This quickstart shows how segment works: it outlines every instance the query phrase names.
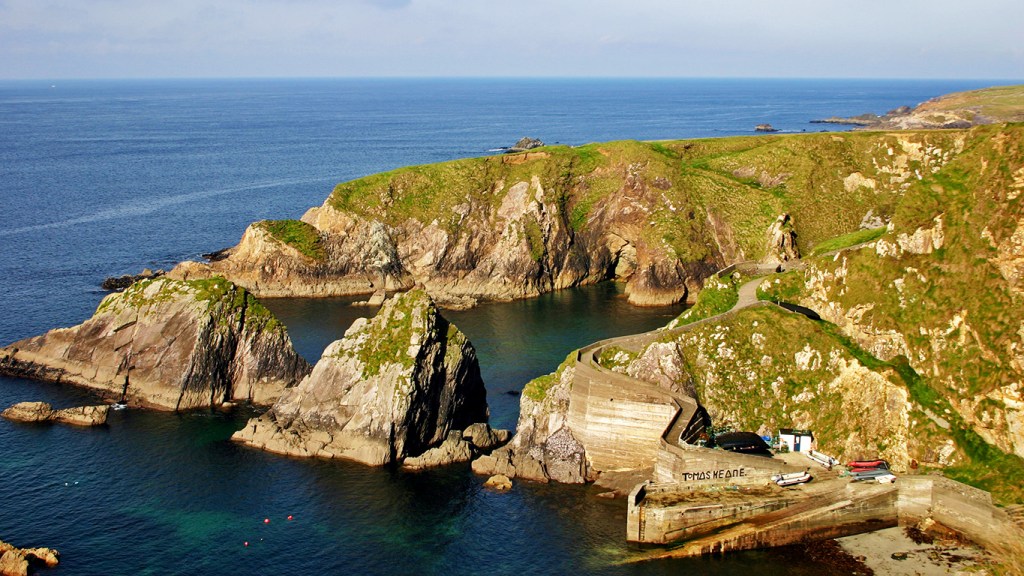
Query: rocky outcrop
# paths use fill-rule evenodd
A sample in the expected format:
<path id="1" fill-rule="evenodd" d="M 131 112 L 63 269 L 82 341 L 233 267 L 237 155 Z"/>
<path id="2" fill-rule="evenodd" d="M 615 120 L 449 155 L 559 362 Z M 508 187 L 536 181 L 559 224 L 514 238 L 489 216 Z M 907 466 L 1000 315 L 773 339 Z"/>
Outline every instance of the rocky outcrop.
<path id="1" fill-rule="evenodd" d="M 790 214 L 783 214 L 778 216 L 776 220 L 768 230 L 766 236 L 765 255 L 760 262 L 766 264 L 780 264 L 794 260 L 799 259 L 800 255 L 796 242 L 796 234 Z"/>
<path id="2" fill-rule="evenodd" d="M 106 424 L 110 405 L 86 406 L 54 410 L 50 404 L 43 402 L 22 402 L 12 406 L 0 413 L 2 417 L 15 421 L 28 422 L 55 422 L 81 426 L 96 426 Z"/>
<path id="3" fill-rule="evenodd" d="M 769 133 L 778 132 L 779 130 L 775 128 L 769 123 L 763 123 L 755 126 L 755 132 L 765 133 Z"/>
<path id="4" fill-rule="evenodd" d="M 533 380 L 524 388 L 520 401 L 520 414 L 515 435 L 508 445 L 476 459 L 472 462 L 472 468 L 475 473 L 488 476 L 497 475 L 540 482 L 553 481 L 574 484 L 584 483 L 595 478 L 586 457 L 586 449 L 575 437 L 568 424 L 570 393 L 574 376 L 574 366 L 567 360 L 556 373 Z"/>
<path id="5" fill-rule="evenodd" d="M 411 290 L 388 299 L 374 318 L 357 320 L 341 339 L 328 346 L 308 377 L 280 398 L 266 414 L 252 419 L 232 439 L 260 449 L 294 456 L 350 459 L 373 466 L 406 461 L 414 468 L 465 460 L 507 439 L 507 432 L 493 432 L 487 427 L 488 407 L 475 350 L 464 334 L 440 315 L 430 297 L 422 290 Z"/>
<path id="6" fill-rule="evenodd" d="M 101 284 L 102 289 L 112 291 L 118 291 L 125 290 L 134 283 L 143 280 L 147 280 L 159 277 L 165 274 L 164 270 L 153 271 L 147 268 L 135 275 L 123 275 L 119 277 L 107 277 Z"/>
<path id="7" fill-rule="evenodd" d="M 915 107 L 902 106 L 887 112 L 883 115 L 868 113 L 852 117 L 834 117 L 811 121 L 811 123 L 825 123 L 857 126 L 864 129 L 879 130 L 960 129 L 995 123 L 1024 121 L 1024 85 L 996 87 L 950 94 L 931 99 Z"/>
<path id="8" fill-rule="evenodd" d="M 29 548 L 21 549 L 0 540 L 0 576 L 26 576 L 41 567 L 55 567 L 59 562 L 59 553 L 55 550 L 48 548 Z"/>
<path id="9" fill-rule="evenodd" d="M 626 282 L 629 301 L 638 305 L 670 305 L 692 296 L 706 276 L 726 264 L 704 228 L 699 214 L 687 207 L 673 207 L 670 218 L 683 218 L 683 226 L 666 233 L 686 236 L 672 246 L 651 230 L 651 219 L 664 219 L 662 205 L 673 186 L 667 167 L 638 162 L 591 172 L 577 168 L 578 160 L 557 158 L 542 150 L 459 162 L 454 168 L 465 181 L 445 186 L 444 195 L 432 204 L 415 200 L 420 193 L 440 194 L 432 188 L 445 178 L 435 168 L 381 175 L 339 186 L 322 206 L 308 210 L 300 222 L 319 234 L 320 253 L 303 253 L 291 240 L 275 235 L 264 222 L 248 227 L 240 243 L 214 262 L 183 262 L 168 274 L 175 279 L 192 279 L 221 274 L 258 295 L 315 297 L 366 294 L 381 290 L 398 291 L 421 285 L 441 306 L 463 308 L 484 300 L 506 300 L 530 297 L 559 289 L 613 279 Z M 620 191 L 582 202 L 590 180 L 599 180 L 601 186 L 616 185 Z M 354 206 L 369 194 L 376 207 Z M 715 232 L 729 235 L 728 224 L 722 221 Z M 676 253 L 679 244 L 686 244 L 687 254 Z M 349 194 L 348 186 L 360 189 Z M 372 182 L 373 190 L 362 190 Z"/>
<path id="10" fill-rule="evenodd" d="M 167 410 L 180 410 L 217 406 L 228 401 L 245 401 L 269 405 L 310 371 L 309 365 L 294 350 L 284 326 L 248 292 L 221 278 L 185 282 L 160 278 L 136 283 L 124 292 L 106 296 L 90 320 L 71 328 L 53 330 L 0 349 L 0 373 L 85 386 L 129 403 Z"/>
<path id="11" fill-rule="evenodd" d="M 541 147 L 545 145 L 541 140 L 529 137 L 523 137 L 512 146 L 507 149 L 507 152 L 513 153 L 517 152 L 521 152 Z"/>

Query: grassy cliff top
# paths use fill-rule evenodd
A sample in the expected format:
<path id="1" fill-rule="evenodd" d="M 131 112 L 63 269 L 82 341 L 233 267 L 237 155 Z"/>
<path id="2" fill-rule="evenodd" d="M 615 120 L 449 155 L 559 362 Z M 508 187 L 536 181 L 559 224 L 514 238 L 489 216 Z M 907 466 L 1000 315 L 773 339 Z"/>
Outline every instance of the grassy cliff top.
<path id="1" fill-rule="evenodd" d="M 982 115 L 993 122 L 1024 122 L 1024 85 L 1011 85 L 994 87 L 945 95 L 923 103 L 914 111 L 919 113 L 936 112 L 951 112 L 963 110 L 970 110 Z"/>
<path id="2" fill-rule="evenodd" d="M 141 280 L 134 283 L 122 292 L 109 295 L 103 299 L 97 308 L 96 315 L 107 312 L 118 313 L 127 309 L 142 311 L 147 308 L 178 302 L 193 302 L 207 312 L 216 314 L 221 321 L 243 310 L 246 326 L 259 321 L 267 329 L 283 328 L 270 311 L 265 307 L 248 291 L 217 275 L 211 278 L 182 281 L 163 277 Z"/>
<path id="3" fill-rule="evenodd" d="M 409 219 L 436 223 L 456 236 L 468 221 L 490 219 L 513 186 L 521 182 L 530 185 L 530 195 L 565 215 L 567 223 L 577 232 L 588 230 L 596 218 L 618 213 L 614 204 L 628 198 L 650 208 L 642 229 L 650 245 L 665 247 L 684 261 L 699 261 L 707 255 L 710 227 L 726 222 L 736 246 L 749 258 L 759 258 L 764 250 L 765 232 L 779 214 L 788 213 L 793 217 L 799 249 L 808 254 L 822 241 L 858 230 L 868 213 L 885 218 L 892 216 L 901 195 L 918 179 L 937 170 L 961 152 L 975 133 L 964 130 L 889 133 L 817 133 L 651 142 L 624 141 L 592 144 L 577 147 L 548 146 L 521 153 L 407 167 L 337 185 L 327 202 L 334 208 L 396 227 Z"/>

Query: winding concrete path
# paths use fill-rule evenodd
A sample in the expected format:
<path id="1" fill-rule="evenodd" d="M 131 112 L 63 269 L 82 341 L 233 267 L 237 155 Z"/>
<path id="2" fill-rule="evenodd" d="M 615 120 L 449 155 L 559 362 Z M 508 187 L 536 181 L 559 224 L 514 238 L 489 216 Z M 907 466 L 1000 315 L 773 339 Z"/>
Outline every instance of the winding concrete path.
<path id="1" fill-rule="evenodd" d="M 713 316 L 671 329 L 660 328 L 652 331 L 603 340 L 584 347 L 578 351 L 575 364 L 575 377 L 578 382 L 600 382 L 613 385 L 625 394 L 633 394 L 677 407 L 675 413 L 666 423 L 662 438 L 668 444 L 676 446 L 681 445 L 681 436 L 692 428 L 694 417 L 699 409 L 699 403 L 693 397 L 658 386 L 603 367 L 598 362 L 601 352 L 610 347 L 615 347 L 637 353 L 641 352 L 654 341 L 662 339 L 667 335 L 676 335 L 692 330 L 696 327 L 719 322 L 743 309 L 755 306 L 777 306 L 773 303 L 758 301 L 756 292 L 758 285 L 765 279 L 762 275 L 742 284 L 738 290 L 738 300 L 730 310 Z M 719 271 L 719 275 L 730 274 L 739 267 L 761 274 L 775 272 L 776 266 L 763 267 L 753 263 L 741 263 Z"/>

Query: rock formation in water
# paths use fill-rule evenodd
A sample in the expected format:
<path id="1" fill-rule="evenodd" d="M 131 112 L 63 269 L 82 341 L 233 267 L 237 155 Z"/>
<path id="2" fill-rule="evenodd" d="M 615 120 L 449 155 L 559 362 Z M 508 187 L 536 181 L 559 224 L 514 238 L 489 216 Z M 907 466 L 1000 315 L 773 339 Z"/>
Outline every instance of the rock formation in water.
<path id="1" fill-rule="evenodd" d="M 0 576 L 27 576 L 39 567 L 56 567 L 59 562 L 59 553 L 55 550 L 48 548 L 18 548 L 6 542 L 0 541 Z"/>
<path id="2" fill-rule="evenodd" d="M 521 152 L 545 146 L 544 142 L 538 139 L 527 137 L 523 137 L 512 146 L 507 149 L 508 152 Z"/>
<path id="3" fill-rule="evenodd" d="M 85 406 L 54 410 L 50 404 L 43 402 L 22 402 L 12 406 L 0 413 L 2 417 L 15 421 L 28 422 L 55 422 L 81 426 L 98 426 L 106 423 L 110 405 Z"/>
<path id="4" fill-rule="evenodd" d="M 217 406 L 230 401 L 247 401 L 258 404 L 270 404 L 309 372 L 310 367 L 293 349 L 285 327 L 247 291 L 221 278 L 182 282 L 163 277 L 134 284 L 124 292 L 106 296 L 91 319 L 76 327 L 52 330 L 43 335 L 19 341 L 0 350 L 0 372 L 11 375 L 74 384 L 98 390 L 113 398 L 160 409 L 177 410 Z"/>
<path id="5" fill-rule="evenodd" d="M 146 280 L 157 278 L 165 274 L 163 269 L 155 271 L 147 268 L 142 270 L 139 274 L 131 275 L 123 275 L 119 277 L 109 277 L 103 280 L 101 284 L 101 289 L 112 291 L 121 291 L 126 289 L 136 282 Z"/>
<path id="6" fill-rule="evenodd" d="M 249 421 L 232 439 L 267 451 L 306 457 L 343 458 L 373 465 L 403 462 L 418 468 L 467 459 L 508 439 L 507 433 L 489 430 L 486 396 L 474 348 L 464 334 L 439 314 L 431 298 L 422 290 L 412 290 L 388 299 L 374 318 L 357 320 L 341 339 L 329 345 L 309 376 L 296 387 L 288 391 L 268 412 Z"/>
<path id="7" fill-rule="evenodd" d="M 535 379 L 524 388 L 520 401 L 520 412 L 515 435 L 507 445 L 487 455 L 480 456 L 472 462 L 473 471 L 482 475 L 499 475 L 541 482 L 552 481 L 575 484 L 584 483 L 595 478 L 587 459 L 585 447 L 576 439 L 568 423 L 570 393 L 574 376 L 573 355 L 555 373 Z"/>

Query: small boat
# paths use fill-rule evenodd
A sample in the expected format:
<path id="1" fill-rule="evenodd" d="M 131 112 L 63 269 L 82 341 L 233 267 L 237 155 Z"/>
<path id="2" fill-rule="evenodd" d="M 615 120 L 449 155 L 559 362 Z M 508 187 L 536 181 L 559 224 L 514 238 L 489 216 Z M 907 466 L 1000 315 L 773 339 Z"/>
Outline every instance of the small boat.
<path id="1" fill-rule="evenodd" d="M 832 466 L 838 464 L 838 461 L 832 457 L 812 449 L 805 453 L 807 457 L 824 467 L 831 469 Z"/>
<path id="2" fill-rule="evenodd" d="M 851 471 L 847 474 L 855 481 L 871 480 L 885 476 L 893 476 L 889 470 L 885 469 L 873 469 L 871 470 Z"/>
<path id="3" fill-rule="evenodd" d="M 847 463 L 847 467 L 851 469 L 889 469 L 889 465 L 887 461 L 879 459 L 879 460 L 852 461 Z"/>
<path id="4" fill-rule="evenodd" d="M 758 435 L 752 432 L 729 432 L 716 435 L 713 440 L 713 446 L 726 450 L 735 452 L 758 455 L 771 456 L 771 453 L 768 444 Z"/>
<path id="5" fill-rule="evenodd" d="M 802 472 L 797 472 L 773 475 L 771 478 L 778 486 L 786 486 L 805 483 L 811 480 L 812 476 L 806 471 Z"/>
<path id="6" fill-rule="evenodd" d="M 127 404 L 123 402 L 118 402 L 111 405 L 111 409 L 116 410 L 122 410 L 127 408 Z"/>

